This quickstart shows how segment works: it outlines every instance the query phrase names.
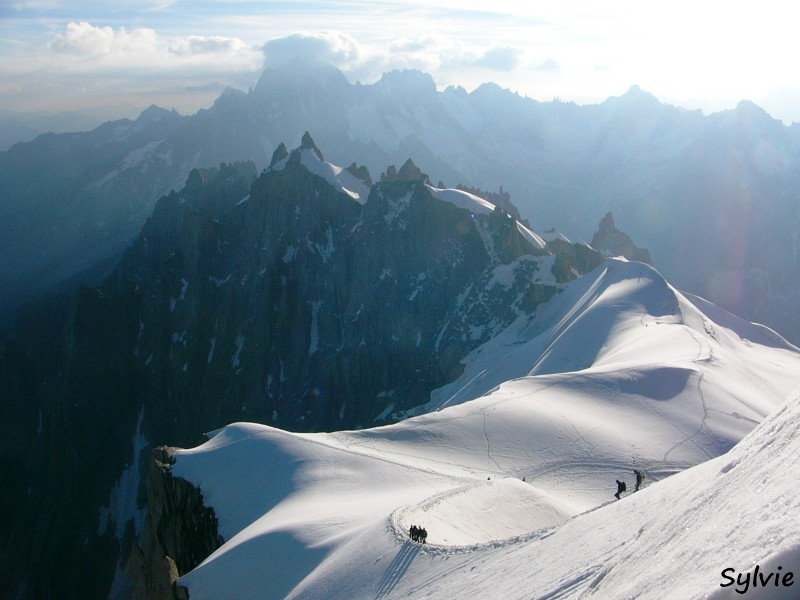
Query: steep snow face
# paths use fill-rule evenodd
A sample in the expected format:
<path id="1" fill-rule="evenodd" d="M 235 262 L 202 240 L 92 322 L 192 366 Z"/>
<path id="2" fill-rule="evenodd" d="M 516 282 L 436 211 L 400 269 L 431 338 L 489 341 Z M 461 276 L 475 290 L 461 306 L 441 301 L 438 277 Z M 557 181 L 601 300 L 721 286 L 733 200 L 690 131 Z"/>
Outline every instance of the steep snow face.
<path id="1" fill-rule="evenodd" d="M 703 313 L 646 265 L 610 260 L 556 297 L 533 319 L 523 318 L 466 358 L 463 378 L 431 399 L 430 412 L 394 425 L 369 430 L 323 434 L 294 434 L 255 424 L 230 424 L 197 449 L 178 451 L 173 472 L 200 486 L 208 503 L 215 508 L 226 544 L 181 580 L 195 598 L 244 597 L 262 598 L 567 597 L 596 592 L 598 598 L 671 596 L 676 577 L 672 561 L 684 566 L 686 590 L 714 591 L 724 567 L 746 570 L 773 551 L 748 534 L 734 508 L 742 502 L 757 520 L 764 496 L 748 494 L 770 471 L 759 471 L 759 454 L 771 452 L 767 438 L 724 459 L 661 481 L 667 476 L 727 452 L 798 386 L 800 353 L 778 336 L 705 305 Z M 773 495 L 778 502 L 758 534 L 778 540 L 773 550 L 792 558 L 791 535 L 776 525 L 798 506 L 788 494 L 797 484 L 782 481 Z M 616 479 L 626 480 L 631 491 L 633 467 L 644 469 L 650 488 L 611 506 Z M 408 542 L 407 530 L 413 524 L 427 527 L 429 544 L 423 547 Z M 786 415 L 770 430 L 778 437 L 799 426 Z M 702 573 L 691 565 L 694 558 L 705 560 Z M 703 532 L 696 543 L 687 522 Z M 709 482 L 728 476 L 725 488 Z M 780 449 L 783 461 L 798 453 Z M 787 448 L 794 442 L 782 440 L 774 449 Z M 727 534 L 714 537 L 715 524 Z"/>

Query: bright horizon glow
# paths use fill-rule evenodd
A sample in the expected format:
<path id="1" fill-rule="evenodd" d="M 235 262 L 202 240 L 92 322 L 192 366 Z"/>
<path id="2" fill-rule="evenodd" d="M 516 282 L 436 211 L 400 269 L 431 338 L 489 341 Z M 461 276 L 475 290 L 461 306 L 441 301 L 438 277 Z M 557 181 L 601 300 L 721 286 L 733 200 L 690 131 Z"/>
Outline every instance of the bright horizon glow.
<path id="1" fill-rule="evenodd" d="M 505 0 L 490 4 L 443 2 L 432 5 L 416 0 L 369 3 L 359 0 L 288 2 L 153 0 L 105 3 L 88 0 L 14 0 L 0 11 L 0 111 L 79 111 L 134 116 L 151 103 L 188 114 L 210 105 L 226 85 L 245 90 L 256 82 L 267 57 L 297 55 L 333 62 L 353 82 L 372 83 L 389 70 L 414 68 L 430 73 L 440 89 L 456 84 L 471 90 L 488 80 L 536 100 L 560 99 L 585 104 L 599 103 L 637 84 L 663 102 L 710 113 L 735 107 L 740 100 L 752 100 L 777 119 L 800 122 L 800 75 L 792 61 L 800 52 L 800 41 L 793 29 L 793 8 L 773 0 L 752 4 L 711 1 L 699 4 L 680 1 L 660 6 L 627 0 L 601 5 L 585 0 L 526 6 Z"/>

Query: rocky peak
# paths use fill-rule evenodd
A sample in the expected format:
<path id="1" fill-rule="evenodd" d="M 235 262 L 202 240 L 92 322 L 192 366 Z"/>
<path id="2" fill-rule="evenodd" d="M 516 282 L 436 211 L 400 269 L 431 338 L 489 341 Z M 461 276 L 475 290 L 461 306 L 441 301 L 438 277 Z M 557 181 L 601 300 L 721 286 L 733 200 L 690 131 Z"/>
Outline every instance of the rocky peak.
<path id="1" fill-rule="evenodd" d="M 354 161 L 346 170 L 352 174 L 367 185 L 370 189 L 373 185 L 373 183 L 369 171 L 365 165 L 358 166 Z"/>
<path id="2" fill-rule="evenodd" d="M 165 119 L 180 118 L 180 116 L 175 109 L 169 110 L 159 107 L 156 104 L 151 105 L 140 114 L 137 120 L 138 122 L 147 124 L 156 123 Z"/>
<path id="3" fill-rule="evenodd" d="M 427 97 L 436 95 L 436 85 L 434 80 L 431 75 L 418 70 L 395 70 L 390 72 L 385 73 L 376 85 L 377 88 L 384 91 L 387 95 L 394 97 L 406 98 L 417 97 Z"/>
<path id="4" fill-rule="evenodd" d="M 749 128 L 757 132 L 766 137 L 770 135 L 778 136 L 783 133 L 783 124 L 778 120 L 773 118 L 762 108 L 751 101 L 743 100 L 738 103 L 736 107 L 732 112 L 733 120 L 735 124 Z"/>
<path id="5" fill-rule="evenodd" d="M 418 181 L 422 180 L 429 182 L 428 176 L 419 169 L 415 164 L 412 159 L 408 158 L 398 171 L 394 165 L 389 165 L 386 172 L 381 175 L 380 182 L 405 181 Z"/>
<path id="6" fill-rule="evenodd" d="M 595 237 L 598 235 L 604 236 L 611 232 L 616 230 L 613 214 L 609 211 L 601 220 L 599 224 L 598 231 Z"/>
<path id="7" fill-rule="evenodd" d="M 278 146 L 273 153 L 269 166 L 271 168 L 277 163 L 286 158 L 289 154 L 285 144 L 282 141 Z"/>
<path id="8" fill-rule="evenodd" d="M 623 256 L 630 260 L 652 264 L 648 249 L 640 249 L 635 245 L 630 237 L 625 233 L 617 229 L 612 212 L 608 212 L 601 220 L 598 227 L 598 231 L 594 235 L 591 242 L 591 246 L 596 250 L 607 256 Z"/>
<path id="9" fill-rule="evenodd" d="M 300 149 L 308 149 L 313 150 L 320 160 L 324 162 L 324 157 L 311 136 L 307 130 L 302 137 Z"/>

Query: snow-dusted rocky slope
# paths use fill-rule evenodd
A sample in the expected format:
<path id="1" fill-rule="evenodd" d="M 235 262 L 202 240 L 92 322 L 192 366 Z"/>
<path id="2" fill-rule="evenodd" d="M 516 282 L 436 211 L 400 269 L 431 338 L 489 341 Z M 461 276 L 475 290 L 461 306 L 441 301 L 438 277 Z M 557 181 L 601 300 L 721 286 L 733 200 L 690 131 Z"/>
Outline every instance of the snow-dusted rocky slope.
<path id="1" fill-rule="evenodd" d="M 784 404 L 800 384 L 800 353 L 770 330 L 741 321 L 707 303 L 681 295 L 654 270 L 641 264 L 609 260 L 542 307 L 535 318 L 524 317 L 466 357 L 463 377 L 435 393 L 420 415 L 383 428 L 322 434 L 297 434 L 247 422 L 226 426 L 199 448 L 177 451 L 173 473 L 199 486 L 217 514 L 225 545 L 180 580 L 194 598 L 460 598 L 665 597 L 694 597 L 733 590 L 719 587 L 723 568 L 745 571 L 760 561 L 785 571 L 798 559 L 796 522 L 786 516 L 796 513 L 796 462 L 799 400 L 793 400 L 749 435 L 760 421 Z M 632 490 L 632 468 L 642 468 L 648 476 L 644 490 L 614 502 L 615 479 L 625 479 Z M 406 533 L 412 523 L 428 528 L 428 545 L 411 544 Z"/>

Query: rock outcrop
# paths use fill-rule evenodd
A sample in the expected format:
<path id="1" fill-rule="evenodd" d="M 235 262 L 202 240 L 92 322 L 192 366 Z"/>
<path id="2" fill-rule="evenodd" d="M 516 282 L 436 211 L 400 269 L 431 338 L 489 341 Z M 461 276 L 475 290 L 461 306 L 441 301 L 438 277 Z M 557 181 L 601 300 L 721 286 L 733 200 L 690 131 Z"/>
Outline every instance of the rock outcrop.
<path id="1" fill-rule="evenodd" d="M 591 242 L 593 248 L 607 256 L 623 256 L 629 260 L 646 263 L 652 265 L 651 258 L 648 250 L 637 247 L 626 233 L 616 228 L 612 213 L 608 212 L 600 222 L 598 230 L 594 235 Z"/>
<path id="2" fill-rule="evenodd" d="M 143 532 L 132 551 L 129 566 L 138 600 L 188 600 L 188 592 L 177 583 L 179 576 L 194 568 L 222 544 L 223 540 L 218 532 L 218 523 L 213 509 L 204 505 L 202 492 L 188 482 L 171 474 L 170 467 L 172 460 L 169 447 L 161 446 L 152 451 L 145 484 L 147 495 L 147 514 Z"/>

